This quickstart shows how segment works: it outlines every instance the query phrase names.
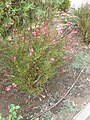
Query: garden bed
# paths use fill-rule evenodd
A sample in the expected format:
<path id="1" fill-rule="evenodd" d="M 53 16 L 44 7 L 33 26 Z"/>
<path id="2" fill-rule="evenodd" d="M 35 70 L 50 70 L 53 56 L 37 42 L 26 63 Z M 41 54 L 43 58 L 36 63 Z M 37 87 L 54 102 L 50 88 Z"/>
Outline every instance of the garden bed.
<path id="1" fill-rule="evenodd" d="M 34 115 L 41 113 L 41 112 L 46 110 L 49 108 L 61 99 L 63 96 L 70 88 L 76 79 L 82 69 L 84 69 L 83 73 L 82 74 L 77 82 L 73 88 L 68 95 L 68 96 L 65 97 L 62 102 L 46 113 L 41 116 L 40 120 L 67 120 L 72 120 L 75 115 L 81 109 L 90 101 L 90 62 L 88 62 L 85 64 L 84 65 L 82 64 L 83 58 L 81 60 L 80 66 L 75 65 L 73 62 L 73 58 L 76 59 L 75 56 L 76 55 L 80 55 L 79 52 L 81 52 L 85 54 L 86 56 L 90 55 L 90 47 L 82 43 L 81 43 L 79 39 L 81 39 L 78 35 L 78 33 L 71 34 L 72 30 L 69 35 L 67 37 L 70 41 L 71 46 L 67 48 L 68 60 L 68 64 L 66 63 L 62 68 L 58 69 L 59 73 L 58 71 L 59 74 L 53 77 L 49 82 L 45 84 L 44 89 L 44 91 L 39 94 L 35 95 L 31 95 L 28 93 L 24 91 L 19 91 L 17 87 L 12 87 L 10 91 L 6 91 L 5 89 L 6 87 L 7 86 L 2 84 L 7 80 L 5 77 L 7 73 L 4 72 L 0 73 L 0 113 L 1 113 L 5 116 L 9 115 L 8 114 L 8 105 L 10 105 L 12 103 L 16 105 L 20 105 L 21 108 L 19 112 L 21 114 L 24 116 L 23 120 L 32 120 L 30 119 L 34 117 Z M 72 50 L 71 48 L 75 48 L 73 49 Z M 71 50 L 71 52 L 70 53 L 70 48 Z M 58 24 L 59 26 L 59 21 Z"/>

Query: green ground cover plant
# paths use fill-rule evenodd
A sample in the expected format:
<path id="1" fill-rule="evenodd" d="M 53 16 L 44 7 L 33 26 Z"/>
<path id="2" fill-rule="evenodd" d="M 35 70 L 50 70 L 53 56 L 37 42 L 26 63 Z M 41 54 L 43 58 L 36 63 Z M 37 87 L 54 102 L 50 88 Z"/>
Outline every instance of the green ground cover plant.
<path id="1" fill-rule="evenodd" d="M 9 107 L 9 114 L 7 118 L 4 118 L 0 112 L 0 120 L 21 120 L 23 117 L 21 115 L 17 115 L 17 112 L 20 108 L 20 106 L 16 106 L 13 104 L 12 103 Z"/>
<path id="2" fill-rule="evenodd" d="M 58 120 L 62 120 L 63 118 L 62 117 L 63 115 L 67 115 L 69 113 L 79 112 L 80 110 L 80 108 L 76 107 L 73 106 L 71 101 L 69 100 L 67 101 L 65 101 L 63 105 L 62 109 L 55 114 L 50 111 L 49 111 L 46 113 L 41 117 L 42 119 L 43 120 L 49 120 L 53 119 Z M 54 118 L 54 116 L 55 116 L 55 117 Z"/>
<path id="3" fill-rule="evenodd" d="M 84 68 L 88 68 L 89 66 L 88 63 L 89 65 L 90 55 L 89 54 L 85 54 L 82 50 L 80 51 L 74 56 L 75 58 L 72 64 L 72 67 L 77 69 L 78 68 L 82 68 L 83 69 Z M 87 67 L 87 66 L 88 66 L 88 67 Z"/>

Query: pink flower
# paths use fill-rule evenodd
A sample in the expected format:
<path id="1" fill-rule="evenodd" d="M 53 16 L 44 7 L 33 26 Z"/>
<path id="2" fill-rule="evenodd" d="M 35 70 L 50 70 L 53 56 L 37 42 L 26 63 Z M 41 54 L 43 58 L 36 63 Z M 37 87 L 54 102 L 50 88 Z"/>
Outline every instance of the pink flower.
<path id="1" fill-rule="evenodd" d="M 39 31 L 38 27 L 36 30 L 37 34 Z"/>
<path id="2" fill-rule="evenodd" d="M 33 48 L 29 48 L 29 55 L 32 56 L 33 50 Z"/>
<path id="3" fill-rule="evenodd" d="M 47 26 L 45 23 L 42 29 L 42 34 L 45 35 L 46 34 Z"/>
<path id="4" fill-rule="evenodd" d="M 32 56 L 32 52 L 29 52 L 29 55 Z"/>
<path id="5" fill-rule="evenodd" d="M 29 51 L 32 52 L 33 52 L 33 48 L 29 48 Z"/>
<path id="6" fill-rule="evenodd" d="M 62 73 L 66 72 L 65 71 L 62 67 L 61 72 Z"/>
<path id="7" fill-rule="evenodd" d="M 11 85 L 7 86 L 5 89 L 6 91 L 10 91 L 11 89 Z"/>
<path id="8" fill-rule="evenodd" d="M 73 59 L 71 58 L 73 57 L 69 57 L 69 60 Z"/>
<path id="9" fill-rule="evenodd" d="M 50 61 L 53 62 L 56 60 L 53 58 L 51 58 Z"/>
<path id="10" fill-rule="evenodd" d="M 37 35 L 35 31 L 31 33 L 34 35 L 35 37 Z"/>
<path id="11" fill-rule="evenodd" d="M 71 33 L 71 35 L 73 35 L 77 33 L 77 31 L 76 30 L 72 30 Z"/>
<path id="12" fill-rule="evenodd" d="M 13 83 L 12 85 L 15 89 L 17 86 L 17 84 Z"/>
<path id="13" fill-rule="evenodd" d="M 77 53 L 77 50 L 74 48 L 70 49 L 75 53 Z"/>
<path id="14" fill-rule="evenodd" d="M 24 37 L 23 38 L 22 36 L 21 41 L 24 41 Z"/>
<path id="15" fill-rule="evenodd" d="M 58 29 L 58 35 L 63 33 L 62 29 Z"/>
<path id="16" fill-rule="evenodd" d="M 56 40 L 54 39 L 51 43 L 55 45 L 56 45 Z"/>
<path id="17" fill-rule="evenodd" d="M 71 50 L 71 47 L 68 45 L 63 47 L 66 48 L 64 49 Z"/>
<path id="18" fill-rule="evenodd" d="M 19 37 L 23 36 L 21 35 L 23 34 L 19 33 Z"/>
<path id="19" fill-rule="evenodd" d="M 39 36 L 35 37 L 39 39 L 41 37 Z"/>
<path id="20" fill-rule="evenodd" d="M 68 41 L 71 43 L 73 43 L 73 40 L 71 39 Z"/>

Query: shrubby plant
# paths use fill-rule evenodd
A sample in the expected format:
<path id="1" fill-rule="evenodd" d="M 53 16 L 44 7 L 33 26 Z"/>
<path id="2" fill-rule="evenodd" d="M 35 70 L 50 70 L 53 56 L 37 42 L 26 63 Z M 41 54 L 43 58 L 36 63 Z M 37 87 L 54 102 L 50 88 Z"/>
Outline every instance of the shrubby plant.
<path id="1" fill-rule="evenodd" d="M 10 72 L 12 77 L 11 78 L 12 83 L 16 83 L 19 87 L 21 89 L 23 89 L 28 91 L 31 93 L 35 93 L 39 92 L 42 88 L 42 85 L 48 81 L 56 72 L 56 69 L 61 66 L 62 66 L 64 53 L 64 47 L 63 49 L 64 43 L 64 41 L 58 37 L 57 36 L 58 32 L 56 31 L 57 32 L 53 34 L 53 33 L 50 29 L 47 23 L 45 23 L 42 28 L 37 28 L 34 30 L 32 31 L 29 27 L 28 30 L 25 26 L 22 30 L 23 31 L 18 31 L 15 29 L 13 30 L 13 34 L 10 34 L 12 35 L 7 37 L 9 38 L 4 39 L 4 42 L 2 39 L 2 56 L 3 60 L 6 64 L 7 67 Z"/>
<path id="2" fill-rule="evenodd" d="M 88 45 L 90 42 L 90 6 L 87 2 L 86 4 L 81 6 L 81 7 L 76 10 L 75 9 L 75 14 L 78 18 L 78 24 L 80 31 L 81 34 L 84 42 L 86 42 Z"/>
<path id="3" fill-rule="evenodd" d="M 20 89 L 23 89 L 28 91 L 31 93 L 35 93 L 39 92 L 42 88 L 42 85 L 48 81 L 56 72 L 56 69 L 61 66 L 63 62 L 64 50 L 63 45 L 64 47 L 64 41 L 57 36 L 58 32 L 54 33 L 50 30 L 50 25 L 49 27 L 47 23 L 51 22 L 50 21 L 54 16 L 60 6 L 64 1 L 62 0 L 36 0 L 38 1 L 32 0 L 9 0 L 4 2 L 0 0 L 0 27 L 1 25 L 0 32 L 2 36 L 3 34 L 3 38 L 4 39 L 0 40 L 0 56 L 4 62 L 7 68 L 10 73 L 10 78 L 11 82 L 17 84 Z"/>

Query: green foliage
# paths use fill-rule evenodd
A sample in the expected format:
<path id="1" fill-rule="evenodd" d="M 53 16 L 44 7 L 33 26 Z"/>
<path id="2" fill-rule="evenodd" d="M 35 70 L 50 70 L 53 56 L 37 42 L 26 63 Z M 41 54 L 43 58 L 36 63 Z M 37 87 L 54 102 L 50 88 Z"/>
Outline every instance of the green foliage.
<path id="1" fill-rule="evenodd" d="M 62 4 L 58 7 L 59 9 L 63 11 L 67 11 L 69 9 L 70 5 L 70 0 L 63 0 Z"/>
<path id="2" fill-rule="evenodd" d="M 74 107 L 70 101 L 66 101 L 64 104 L 63 109 L 62 108 L 61 113 L 64 113 L 62 114 L 70 112 L 75 112 L 81 110 L 78 108 Z"/>
<path id="3" fill-rule="evenodd" d="M 0 113 L 0 120 L 5 120 L 5 118 L 1 116 L 3 115 Z"/>
<path id="4" fill-rule="evenodd" d="M 86 3 L 86 4 L 81 6 L 81 7 L 76 10 L 75 9 L 75 14 L 78 18 L 78 24 L 80 31 L 81 34 L 83 38 L 83 41 L 87 43 L 88 45 L 90 42 L 90 5 Z"/>
<path id="5" fill-rule="evenodd" d="M 67 115 L 67 113 L 78 112 L 80 111 L 80 109 L 76 107 L 74 107 L 70 101 L 66 101 L 63 106 L 61 110 L 60 109 L 60 113 L 59 111 L 57 115 L 58 116 L 56 120 L 58 120 L 62 119 L 63 114 L 64 115 Z"/>
<path id="6" fill-rule="evenodd" d="M 55 14 L 58 9 L 58 6 L 62 4 L 63 0 L 8 0 L 4 1 L 0 1 L 0 32 L 4 37 L 9 32 L 11 32 L 13 27 L 22 27 L 24 25 L 30 25 L 28 24 L 35 22 L 33 23 L 38 23 L 38 24 L 42 22 L 40 21 L 45 21 L 52 18 Z"/>
<path id="7" fill-rule="evenodd" d="M 3 118 L 1 113 L 0 115 L 0 120 L 20 120 L 22 119 L 22 116 L 21 115 L 17 115 L 17 113 L 15 113 L 19 110 L 17 109 L 20 109 L 20 106 L 16 106 L 13 104 L 12 103 L 9 107 L 9 114 L 7 118 L 5 119 L 4 116 Z"/>
<path id="8" fill-rule="evenodd" d="M 37 120 L 39 120 L 39 118 L 34 119 Z"/>
<path id="9" fill-rule="evenodd" d="M 88 81 L 87 80 L 86 85 L 90 87 L 90 81 Z"/>
<path id="10" fill-rule="evenodd" d="M 2 57 L 1 57 L 10 71 L 11 75 L 12 73 L 13 78 L 11 78 L 11 81 L 14 83 L 18 84 L 20 88 L 28 91 L 31 93 L 36 93 L 42 90 L 42 85 L 48 81 L 56 72 L 57 67 L 59 67 L 63 64 L 64 49 L 63 47 L 64 43 L 62 39 L 60 40 L 57 36 L 57 32 L 54 34 L 51 32 L 49 27 L 47 24 L 43 24 L 45 25 L 41 28 L 36 28 L 36 30 L 32 31 L 33 30 L 28 30 L 26 27 L 21 30 L 23 31 L 19 32 L 17 31 L 12 34 L 7 38 L 3 40 L 2 41 L 0 45 L 1 45 L 2 49 Z M 60 66 L 59 64 L 60 62 Z"/>

